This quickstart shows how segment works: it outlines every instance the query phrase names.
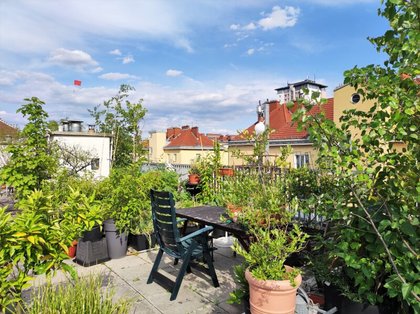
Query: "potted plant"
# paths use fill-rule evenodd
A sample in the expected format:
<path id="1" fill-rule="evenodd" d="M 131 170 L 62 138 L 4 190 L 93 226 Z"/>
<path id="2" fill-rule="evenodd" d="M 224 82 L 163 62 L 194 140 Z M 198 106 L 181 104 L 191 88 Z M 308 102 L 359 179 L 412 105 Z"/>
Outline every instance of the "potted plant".
<path id="1" fill-rule="evenodd" d="M 250 230 L 254 240 L 250 245 L 248 252 L 237 243 L 234 244 L 234 250 L 245 258 L 246 263 L 248 267 L 245 272 L 245 277 L 249 285 L 250 307 L 252 313 L 274 313 L 275 310 L 281 313 L 294 313 L 296 298 L 296 292 L 302 280 L 299 270 L 285 265 L 285 260 L 293 253 L 300 251 L 304 246 L 307 236 L 296 225 L 290 230 L 286 227 L 282 228 L 254 228 Z"/>
<path id="2" fill-rule="evenodd" d="M 219 174 L 222 176 L 233 176 L 234 174 L 234 169 L 229 167 L 223 167 L 219 169 Z"/>
<path id="3" fill-rule="evenodd" d="M 133 218 L 131 224 L 129 231 L 128 245 L 138 251 L 146 250 L 152 247 L 156 244 L 156 239 L 153 235 L 153 221 L 152 223 L 150 208 L 144 209 L 142 210 L 139 206 L 138 215 Z"/>
<path id="4" fill-rule="evenodd" d="M 97 226 L 99 227 L 103 221 L 103 213 L 100 202 L 95 199 L 95 195 L 94 193 L 88 196 L 76 189 L 70 187 L 68 194 L 62 201 L 61 199 L 62 205 L 59 200 L 54 204 L 59 207 L 65 229 L 70 234 L 73 239 L 69 245 L 69 249 L 71 249 L 71 253 L 75 253 L 76 249 L 77 239 L 93 229 Z M 67 253 L 71 257 L 75 257 L 70 255 L 75 255 Z"/>
<path id="5" fill-rule="evenodd" d="M 104 222 L 104 228 L 109 256 L 112 259 L 120 258 L 126 255 L 128 240 L 128 235 L 133 215 L 133 210 L 136 209 L 136 204 L 135 200 L 131 198 L 136 181 L 133 173 L 128 169 L 116 169 L 111 173 L 110 177 L 102 182 L 102 191 L 104 198 L 102 201 L 103 206 L 106 206 L 106 214 L 107 219 Z"/>
<path id="6" fill-rule="evenodd" d="M 188 178 L 189 184 L 191 184 L 196 185 L 200 183 L 200 173 L 199 168 L 197 164 L 193 163 L 190 168 L 189 171 Z"/>
<path id="7" fill-rule="evenodd" d="M 131 212 L 129 206 L 118 206 L 114 203 L 110 208 L 108 212 L 108 217 L 112 217 L 105 220 L 104 223 L 104 230 L 106 238 L 109 256 L 112 259 L 123 258 L 126 254 L 128 242 L 128 233 L 129 227 L 131 223 Z"/>

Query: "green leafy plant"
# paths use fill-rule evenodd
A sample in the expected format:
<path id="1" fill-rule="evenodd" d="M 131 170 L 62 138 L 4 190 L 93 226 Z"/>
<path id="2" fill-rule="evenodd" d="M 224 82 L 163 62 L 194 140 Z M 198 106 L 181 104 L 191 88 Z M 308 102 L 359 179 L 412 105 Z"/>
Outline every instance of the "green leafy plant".
<path id="1" fill-rule="evenodd" d="M 122 84 L 117 94 L 109 99 L 103 102 L 102 106 L 98 105 L 89 111 L 100 131 L 106 133 L 114 134 L 114 140 L 112 152 L 112 167 L 124 167 L 141 161 L 145 152 L 141 143 L 141 136 L 140 123 L 143 119 L 147 111 L 142 104 L 143 100 L 141 99 L 136 103 L 132 103 L 126 99 L 134 88 L 130 85 Z"/>
<path id="2" fill-rule="evenodd" d="M 34 275 L 53 273 L 57 270 L 61 269 L 75 276 L 74 268 L 64 262 L 67 258 L 68 248 L 83 232 L 92 228 L 94 224 L 101 222 L 101 210 L 98 202 L 94 200 L 94 196 L 88 197 L 78 191 L 73 191 L 61 202 L 55 202 L 54 195 L 35 190 L 25 198 L 19 201 L 18 205 L 20 210 L 13 219 L 6 213 L 4 209 L 0 211 L 0 269 L 0 291 L 1 297 L 0 304 L 2 308 L 20 303 L 22 289 L 26 287 Z"/>
<path id="3" fill-rule="evenodd" d="M 43 181 L 51 177 L 57 168 L 58 164 L 58 159 L 55 151 L 49 144 L 47 138 L 47 120 L 48 115 L 43 108 L 44 103 L 36 97 L 26 98 L 27 104 L 22 105 L 17 112 L 28 118 L 28 122 L 23 129 L 20 135 L 20 140 L 9 145 L 6 150 L 11 156 L 8 162 L 0 171 L 0 176 L 2 181 L 15 188 L 18 197 L 27 195 L 32 191 L 36 189 L 40 189 Z"/>
<path id="4" fill-rule="evenodd" d="M 294 279 L 299 272 L 297 268 L 291 272 L 287 272 L 284 266 L 286 258 L 292 254 L 301 250 L 306 243 L 307 235 L 301 231 L 297 225 L 293 225 L 293 229 L 289 230 L 286 226 L 282 229 L 278 227 L 274 228 L 252 228 L 250 231 L 254 238 L 248 252 L 236 242 L 233 249 L 239 254 L 243 256 L 253 276 L 258 279 L 263 280 L 290 280 L 291 284 L 294 285 Z"/>
<path id="5" fill-rule="evenodd" d="M 294 115 L 294 120 L 309 131 L 311 139 L 319 151 L 320 166 L 330 173 L 336 187 L 321 199 L 321 206 L 330 207 L 334 203 L 334 211 L 326 212 L 335 227 L 327 242 L 329 259 L 343 269 L 353 288 L 351 293 L 364 302 L 379 304 L 388 298 L 400 303 L 406 308 L 399 311 L 406 311 L 409 306 L 416 312 L 420 311 L 420 294 L 418 261 L 419 257 L 419 234 L 418 208 L 420 185 L 417 175 L 420 171 L 418 126 L 420 122 L 419 101 L 420 87 L 418 83 L 419 67 L 419 7 L 418 2 L 398 1 L 384 1 L 379 14 L 389 20 L 391 28 L 382 36 L 369 39 L 378 49 L 389 56 L 383 65 L 369 65 L 361 68 L 357 67 L 345 72 L 345 83 L 350 85 L 365 100 L 373 100 L 373 105 L 366 111 L 354 109 L 345 112 L 341 119 L 341 126 L 336 125 L 321 115 L 306 115 L 317 100 L 304 101 Z M 353 136 L 355 129 L 360 136 Z"/>
<path id="6" fill-rule="evenodd" d="M 33 289 L 31 296 L 31 301 L 26 307 L 26 313 L 35 314 L 42 313 L 46 314 L 51 313 L 70 313 L 113 314 L 119 314 L 128 313 L 131 307 L 132 301 L 124 298 L 119 298 L 118 301 L 114 301 L 115 289 L 109 284 L 103 289 L 104 276 L 99 275 L 91 275 L 86 278 L 79 278 L 56 285 L 52 284 L 50 280 L 38 289 Z"/>
<path id="7" fill-rule="evenodd" d="M 245 277 L 245 273 L 246 269 L 249 266 L 245 263 L 241 263 L 243 264 L 235 265 L 234 268 L 234 279 L 236 283 L 237 287 L 237 288 L 229 294 L 229 298 L 226 303 L 232 304 L 237 303 L 235 304 L 240 304 L 245 300 L 249 299 L 249 286 L 248 282 Z"/>
<path id="8" fill-rule="evenodd" d="M 117 229 L 121 232 L 128 231 L 134 234 L 150 234 L 153 228 L 151 216 L 150 201 L 150 190 L 152 189 L 176 192 L 178 184 L 178 175 L 174 172 L 163 170 L 152 171 L 144 173 L 140 172 L 139 167 L 135 165 L 124 169 L 114 169 L 110 177 L 102 182 L 101 192 L 103 196 L 102 204 L 108 204 L 107 216 L 115 221 Z"/>

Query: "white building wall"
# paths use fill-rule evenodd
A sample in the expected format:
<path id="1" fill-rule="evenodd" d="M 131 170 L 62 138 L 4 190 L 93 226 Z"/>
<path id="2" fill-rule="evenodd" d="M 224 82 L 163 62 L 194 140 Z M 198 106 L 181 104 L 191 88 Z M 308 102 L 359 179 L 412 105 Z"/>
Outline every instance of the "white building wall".
<path id="1" fill-rule="evenodd" d="M 92 134 L 81 132 L 74 132 L 65 134 L 65 132 L 62 134 L 52 134 L 50 139 L 69 146 L 75 146 L 83 150 L 90 152 L 94 157 L 99 158 L 99 170 L 92 170 L 89 165 L 87 169 L 93 172 L 95 178 L 105 177 L 109 176 L 111 165 L 111 136 L 97 133 Z"/>

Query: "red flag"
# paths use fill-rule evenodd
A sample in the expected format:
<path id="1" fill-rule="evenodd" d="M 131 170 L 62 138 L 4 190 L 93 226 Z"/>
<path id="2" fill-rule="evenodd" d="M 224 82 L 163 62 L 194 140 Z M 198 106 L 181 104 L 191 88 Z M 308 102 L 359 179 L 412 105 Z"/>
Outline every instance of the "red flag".
<path id="1" fill-rule="evenodd" d="M 82 82 L 79 80 L 74 80 L 74 85 L 78 86 L 82 86 L 81 85 Z"/>

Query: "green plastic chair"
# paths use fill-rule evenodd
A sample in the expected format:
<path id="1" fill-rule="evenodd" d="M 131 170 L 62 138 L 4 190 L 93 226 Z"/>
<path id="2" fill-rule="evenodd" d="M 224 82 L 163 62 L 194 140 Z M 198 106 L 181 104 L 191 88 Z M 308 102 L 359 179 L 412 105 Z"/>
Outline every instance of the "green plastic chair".
<path id="1" fill-rule="evenodd" d="M 165 253 L 173 258 L 177 261 L 180 260 L 182 264 L 175 282 L 171 282 L 173 286 L 170 299 L 171 301 L 176 299 L 181 284 L 186 271 L 191 273 L 190 261 L 201 258 L 207 263 L 208 267 L 207 271 L 211 278 L 215 287 L 219 287 L 219 284 L 210 253 L 210 249 L 208 245 L 208 233 L 214 229 L 210 226 L 205 227 L 185 236 L 181 237 L 177 225 L 176 211 L 172 193 L 168 192 L 162 192 L 151 190 L 150 194 L 151 198 L 152 216 L 155 235 L 160 248 L 156 258 L 147 282 L 149 284 L 153 282 L 156 277 L 161 276 L 165 277 L 157 271 L 163 254 Z"/>

